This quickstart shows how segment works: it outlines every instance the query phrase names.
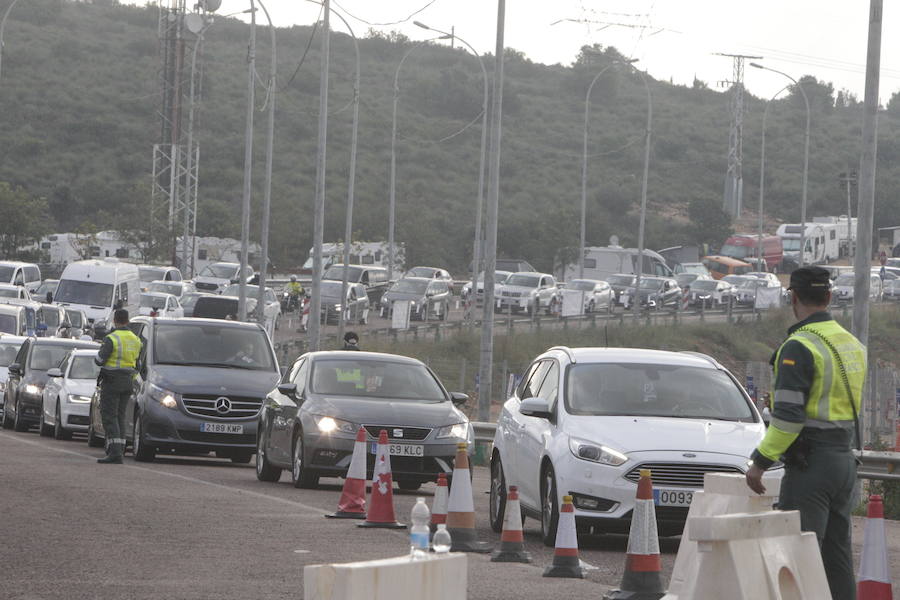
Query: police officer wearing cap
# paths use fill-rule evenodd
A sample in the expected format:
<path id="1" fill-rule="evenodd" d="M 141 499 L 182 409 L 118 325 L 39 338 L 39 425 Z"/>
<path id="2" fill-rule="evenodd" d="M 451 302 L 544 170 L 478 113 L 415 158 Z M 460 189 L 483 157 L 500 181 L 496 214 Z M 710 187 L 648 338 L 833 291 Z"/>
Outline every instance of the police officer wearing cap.
<path id="1" fill-rule="evenodd" d="M 775 380 L 770 423 L 764 439 L 753 452 L 746 478 L 749 488 L 763 494 L 762 474 L 779 460 L 784 463 L 785 473 L 781 485 L 778 507 L 783 510 L 799 510 L 802 530 L 816 532 L 832 597 L 836 600 L 856 599 L 856 586 L 852 564 L 850 512 L 857 465 L 851 448 L 859 444 L 858 415 L 866 373 L 866 349 L 856 338 L 835 321 L 827 310 L 831 300 L 829 273 L 820 267 L 803 267 L 792 272 L 790 283 L 792 309 L 798 322 L 788 329 L 788 337 L 772 357 Z"/>
<path id="2" fill-rule="evenodd" d="M 360 350 L 359 343 L 359 337 L 356 333 L 351 331 L 346 333 L 344 337 L 344 343 L 343 350 L 358 351 Z"/>
<path id="3" fill-rule="evenodd" d="M 106 457 L 98 459 L 98 463 L 113 464 L 121 464 L 126 442 L 125 435 L 127 403 L 132 393 L 132 382 L 137 373 L 136 367 L 142 347 L 141 341 L 129 328 L 129 315 L 127 310 L 119 309 L 114 312 L 114 329 L 104 339 L 95 362 L 102 368 L 98 380 L 100 387 L 100 413 L 106 439 Z"/>

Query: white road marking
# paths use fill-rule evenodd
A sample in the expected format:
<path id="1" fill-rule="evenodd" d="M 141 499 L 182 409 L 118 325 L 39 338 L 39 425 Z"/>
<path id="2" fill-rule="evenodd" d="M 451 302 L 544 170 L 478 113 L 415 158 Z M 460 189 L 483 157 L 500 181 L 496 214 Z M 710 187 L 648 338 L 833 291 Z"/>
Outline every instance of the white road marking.
<path id="1" fill-rule="evenodd" d="M 163 476 L 180 479 L 194 483 L 223 489 L 242 494 L 246 494 L 256 497 L 290 505 L 316 515 L 324 515 L 328 512 L 320 508 L 292 500 L 218 483 L 212 482 L 194 477 L 163 471 L 137 465 L 125 463 L 123 467 L 140 470 Z M 77 456 L 96 461 L 96 456 L 61 448 L 57 448 L 43 444 L 36 440 L 31 440 L 4 432 L 0 432 L 0 436 L 9 440 L 32 445 L 55 452 Z M 103 467 L 107 469 L 116 467 Z"/>

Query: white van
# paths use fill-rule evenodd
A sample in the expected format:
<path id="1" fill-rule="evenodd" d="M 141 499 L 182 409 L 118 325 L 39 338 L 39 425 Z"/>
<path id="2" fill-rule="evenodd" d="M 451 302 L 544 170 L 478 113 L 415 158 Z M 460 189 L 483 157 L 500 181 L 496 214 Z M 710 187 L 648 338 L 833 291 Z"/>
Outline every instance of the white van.
<path id="1" fill-rule="evenodd" d="M 6 283 L 23 286 L 31 293 L 41 284 L 41 275 L 39 267 L 33 263 L 27 263 L 15 261 L 4 261 L 0 263 L 0 283 Z"/>
<path id="2" fill-rule="evenodd" d="M 135 316 L 139 313 L 140 299 L 140 280 L 137 265 L 121 262 L 112 256 L 102 259 L 95 259 L 73 262 L 66 267 L 60 279 L 53 302 L 63 306 L 82 310 L 86 315 L 96 338 L 103 337 L 112 325 L 113 310 L 120 308 L 128 310 L 130 314 Z"/>

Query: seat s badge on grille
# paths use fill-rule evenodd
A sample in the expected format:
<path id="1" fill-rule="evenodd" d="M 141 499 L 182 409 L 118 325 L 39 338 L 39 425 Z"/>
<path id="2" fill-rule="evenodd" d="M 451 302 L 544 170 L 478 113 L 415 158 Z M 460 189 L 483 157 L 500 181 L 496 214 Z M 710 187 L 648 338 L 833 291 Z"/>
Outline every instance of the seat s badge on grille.
<path id="1" fill-rule="evenodd" d="M 393 433 L 392 437 L 397 438 L 403 438 L 403 433 L 404 435 L 403 429 L 395 428 L 394 430 L 393 428 Z"/>
<path id="2" fill-rule="evenodd" d="M 215 404 L 215 408 L 218 413 L 223 414 L 227 413 L 231 411 L 232 406 L 231 402 L 229 398 L 223 396 L 216 399 Z"/>

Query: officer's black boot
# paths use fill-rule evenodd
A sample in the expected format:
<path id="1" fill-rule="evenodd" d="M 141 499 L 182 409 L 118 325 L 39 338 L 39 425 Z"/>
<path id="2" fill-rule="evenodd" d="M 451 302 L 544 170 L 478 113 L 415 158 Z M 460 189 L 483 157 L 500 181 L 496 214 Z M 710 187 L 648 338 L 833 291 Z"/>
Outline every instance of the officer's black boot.
<path id="1" fill-rule="evenodd" d="M 123 445 L 118 443 L 109 443 L 107 449 L 108 453 L 106 457 L 97 460 L 98 463 L 105 464 L 122 464 L 123 460 L 122 456 L 123 452 Z"/>

